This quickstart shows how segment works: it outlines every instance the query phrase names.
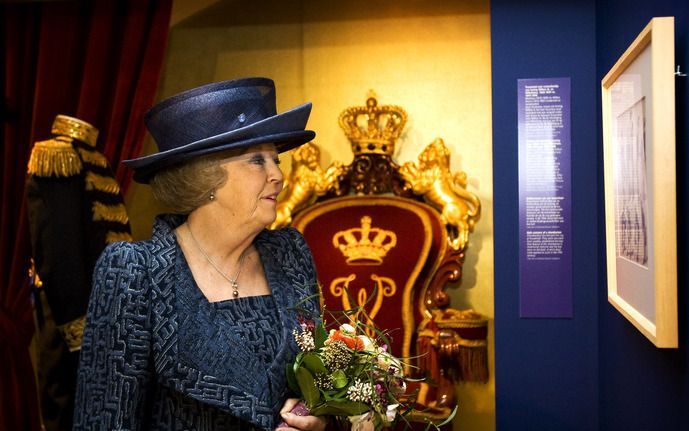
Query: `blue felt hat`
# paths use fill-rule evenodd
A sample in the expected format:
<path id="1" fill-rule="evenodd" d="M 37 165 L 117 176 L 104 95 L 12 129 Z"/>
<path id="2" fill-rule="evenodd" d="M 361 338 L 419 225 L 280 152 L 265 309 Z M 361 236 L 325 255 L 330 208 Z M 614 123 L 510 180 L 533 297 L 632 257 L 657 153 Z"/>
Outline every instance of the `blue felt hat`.
<path id="1" fill-rule="evenodd" d="M 276 113 L 275 90 L 273 81 L 266 78 L 247 78 L 209 84 L 183 92 L 162 101 L 149 110 L 145 115 L 146 126 L 156 142 L 159 152 L 150 155 L 122 162 L 134 170 L 134 181 L 148 183 L 155 173 L 162 168 L 203 155 L 227 150 L 243 148 L 262 143 L 274 143 L 280 153 L 310 141 L 315 137 L 315 132 L 305 129 L 311 109 L 311 103 L 306 103 L 279 114 Z"/>

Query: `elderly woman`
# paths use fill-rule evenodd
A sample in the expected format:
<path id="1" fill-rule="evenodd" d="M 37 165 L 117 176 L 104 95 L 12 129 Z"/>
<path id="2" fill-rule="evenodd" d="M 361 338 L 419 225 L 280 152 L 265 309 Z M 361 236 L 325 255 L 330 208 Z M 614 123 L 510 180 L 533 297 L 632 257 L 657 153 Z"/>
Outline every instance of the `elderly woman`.
<path id="1" fill-rule="evenodd" d="M 318 312 L 316 276 L 311 254 L 301 235 L 295 229 L 265 230 L 276 218 L 276 199 L 284 184 L 277 154 L 312 140 L 315 134 L 305 128 L 312 105 L 306 104 L 276 115 L 274 83 L 262 77 L 209 84 L 180 94 L 155 105 L 146 115 L 146 123 L 158 146 L 160 152 L 124 163 L 134 169 L 134 180 L 151 184 L 155 196 L 177 214 L 157 217 L 151 240 L 135 243 L 116 243 L 105 249 L 97 264 L 80 359 L 74 429 L 103 430 L 238 430 L 271 429 L 284 420 L 291 430 L 323 430 L 326 422 L 320 418 L 289 413 L 296 400 L 288 398 L 285 369 L 299 351 L 290 333 L 299 326 L 294 305 Z"/>

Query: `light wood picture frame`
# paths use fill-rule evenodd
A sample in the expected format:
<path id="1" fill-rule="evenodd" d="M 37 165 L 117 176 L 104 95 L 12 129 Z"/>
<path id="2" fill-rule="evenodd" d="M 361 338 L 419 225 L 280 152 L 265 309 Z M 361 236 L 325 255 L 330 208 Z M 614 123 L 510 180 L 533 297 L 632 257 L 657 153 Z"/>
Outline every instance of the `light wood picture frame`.
<path id="1" fill-rule="evenodd" d="M 659 17 L 651 20 L 602 80 L 602 98 L 606 243 L 608 301 L 658 348 L 676 348 L 678 344 L 677 299 L 675 112 L 674 41 L 674 17 Z"/>

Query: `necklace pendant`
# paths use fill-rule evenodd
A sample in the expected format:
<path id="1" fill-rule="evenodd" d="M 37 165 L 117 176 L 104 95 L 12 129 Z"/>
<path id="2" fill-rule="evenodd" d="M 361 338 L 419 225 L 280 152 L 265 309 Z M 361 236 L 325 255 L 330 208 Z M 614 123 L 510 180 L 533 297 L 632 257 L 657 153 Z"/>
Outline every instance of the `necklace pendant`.
<path id="1" fill-rule="evenodd" d="M 208 255 L 200 245 L 194 236 L 189 223 L 187 223 L 186 226 L 193 241 L 197 247 L 199 251 L 204 257 L 209 264 L 214 268 L 217 273 L 230 283 L 232 290 L 232 294 L 235 299 L 239 296 L 238 285 L 237 281 L 241 274 L 243 267 L 244 260 L 247 254 L 247 249 L 244 250 L 240 256 L 238 266 L 237 272 L 234 278 L 231 278 L 222 271 L 220 269 Z"/>

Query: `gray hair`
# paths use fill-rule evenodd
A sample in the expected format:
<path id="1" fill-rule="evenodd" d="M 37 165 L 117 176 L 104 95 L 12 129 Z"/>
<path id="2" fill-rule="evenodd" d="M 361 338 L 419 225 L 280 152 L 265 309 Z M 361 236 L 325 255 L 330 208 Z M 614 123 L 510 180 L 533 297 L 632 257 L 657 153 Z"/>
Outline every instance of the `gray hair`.
<path id="1" fill-rule="evenodd" d="M 227 180 L 227 172 L 221 165 L 221 160 L 228 156 L 225 152 L 222 156 L 218 154 L 199 157 L 190 161 L 161 170 L 150 181 L 154 197 L 160 202 L 168 207 L 174 213 L 187 215 L 196 209 L 209 202 L 211 194 L 216 190 L 224 185 Z"/>

